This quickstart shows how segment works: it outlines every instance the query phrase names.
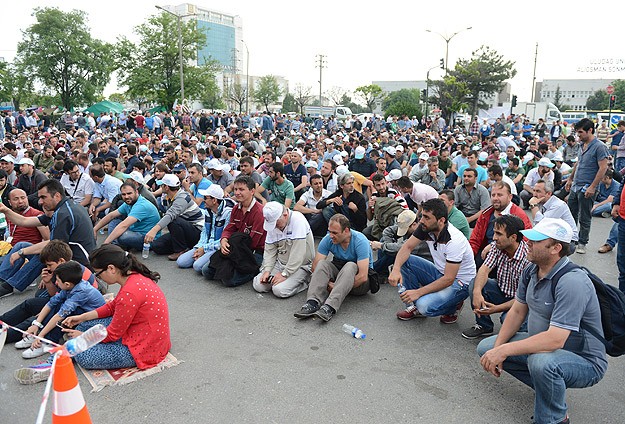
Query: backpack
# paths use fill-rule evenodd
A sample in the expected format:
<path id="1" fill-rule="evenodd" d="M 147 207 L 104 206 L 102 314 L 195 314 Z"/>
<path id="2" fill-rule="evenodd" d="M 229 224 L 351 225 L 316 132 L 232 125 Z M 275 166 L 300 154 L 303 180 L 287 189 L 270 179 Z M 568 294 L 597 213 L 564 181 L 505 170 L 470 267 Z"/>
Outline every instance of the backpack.
<path id="1" fill-rule="evenodd" d="M 555 290 L 559 280 L 562 275 L 575 269 L 581 269 L 588 275 L 595 289 L 599 302 L 601 317 L 601 321 L 604 335 L 603 337 L 595 330 L 582 325 L 581 327 L 603 343 L 606 349 L 606 353 L 614 358 L 625 354 L 625 295 L 618 288 L 604 283 L 601 279 L 586 268 L 573 263 L 569 262 L 554 275 L 551 280 L 551 289 L 552 295 L 555 299 Z"/>

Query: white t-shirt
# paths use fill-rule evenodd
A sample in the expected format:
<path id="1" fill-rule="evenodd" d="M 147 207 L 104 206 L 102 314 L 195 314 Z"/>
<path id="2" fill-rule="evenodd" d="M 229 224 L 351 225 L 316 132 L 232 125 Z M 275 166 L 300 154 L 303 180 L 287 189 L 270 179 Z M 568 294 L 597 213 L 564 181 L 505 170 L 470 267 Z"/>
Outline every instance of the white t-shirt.
<path id="1" fill-rule="evenodd" d="M 419 226 L 413 235 L 421 240 L 425 240 L 431 253 L 434 265 L 439 272 L 445 274 L 445 267 L 447 263 L 460 264 L 456 279 L 463 285 L 469 285 L 471 280 L 476 276 L 476 267 L 473 252 L 468 240 L 461 232 L 449 222 L 446 230 L 441 231 L 438 240 L 434 240 L 432 234 L 423 232 Z M 433 247 L 436 243 L 436 248 Z"/>
<path id="2" fill-rule="evenodd" d="M 79 203 L 83 201 L 86 195 L 93 195 L 94 187 L 94 183 L 90 176 L 82 172 L 78 181 L 73 181 L 70 179 L 68 174 L 63 174 L 60 180 L 61 183 L 70 197 L 77 203 Z"/>
<path id="3" fill-rule="evenodd" d="M 309 188 L 300 198 L 300 200 L 304 200 L 304 206 L 310 209 L 317 209 L 316 205 L 319 201 L 328 197 L 333 193 L 328 190 L 322 188 L 322 194 L 320 198 L 316 199 L 313 194 L 313 189 Z"/>

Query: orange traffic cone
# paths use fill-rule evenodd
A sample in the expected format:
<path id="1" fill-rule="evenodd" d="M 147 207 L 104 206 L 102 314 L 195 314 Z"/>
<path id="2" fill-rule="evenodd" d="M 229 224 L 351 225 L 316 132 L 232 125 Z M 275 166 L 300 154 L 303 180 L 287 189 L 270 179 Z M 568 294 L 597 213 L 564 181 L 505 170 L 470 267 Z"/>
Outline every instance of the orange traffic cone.
<path id="1" fill-rule="evenodd" d="M 71 358 L 63 353 L 56 361 L 53 380 L 54 399 L 52 424 L 76 424 L 91 423 L 91 421 L 84 398 L 81 391 Z"/>

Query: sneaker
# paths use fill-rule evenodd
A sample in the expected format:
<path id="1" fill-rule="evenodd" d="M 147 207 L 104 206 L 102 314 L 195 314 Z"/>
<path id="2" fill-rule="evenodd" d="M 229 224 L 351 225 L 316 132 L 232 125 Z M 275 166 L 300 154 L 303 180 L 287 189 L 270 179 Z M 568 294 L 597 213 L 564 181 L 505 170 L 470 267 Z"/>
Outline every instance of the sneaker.
<path id="1" fill-rule="evenodd" d="M 16 370 L 14 374 L 14 378 L 21 384 L 27 385 L 31 384 L 35 384 L 39 382 L 45 381 L 49 378 L 51 370 L 51 364 L 41 364 L 32 367 L 24 368 Z"/>
<path id="2" fill-rule="evenodd" d="M 493 334 L 493 330 L 492 329 L 488 330 L 483 328 L 483 327 L 478 324 L 475 324 L 475 325 L 468 329 L 462 332 L 462 336 L 467 339 L 475 339 L 479 337 L 489 336 Z"/>
<path id="3" fill-rule="evenodd" d="M 586 245 L 584 244 L 578 244 L 576 249 L 575 252 L 579 254 L 585 254 L 586 252 Z"/>
<path id="4" fill-rule="evenodd" d="M 397 318 L 404 321 L 411 320 L 415 318 L 425 318 L 425 316 L 420 313 L 416 307 L 412 306 L 410 306 L 404 310 L 396 313 Z"/>
<path id="5" fill-rule="evenodd" d="M 14 293 L 14 288 L 8 283 L 6 281 L 0 280 L 0 298 L 3 298 L 9 296 Z"/>
<path id="6" fill-rule="evenodd" d="M 324 304 L 319 310 L 314 313 L 315 316 L 321 319 L 326 322 L 330 321 L 335 314 L 336 313 L 334 309 L 331 306 Z"/>
<path id="7" fill-rule="evenodd" d="M 613 246 L 610 245 L 606 243 L 607 244 L 602 245 L 598 250 L 598 253 L 605 253 L 609 252 L 613 250 Z"/>
<path id="8" fill-rule="evenodd" d="M 455 313 L 447 315 L 442 315 L 440 318 L 440 322 L 444 324 L 452 324 L 457 322 L 460 312 L 462 309 L 464 302 L 465 301 L 461 301 L 456 307 Z"/>
<path id="9" fill-rule="evenodd" d="M 611 212 L 605 211 L 603 212 L 602 212 L 601 216 L 604 218 L 611 218 Z"/>
<path id="10" fill-rule="evenodd" d="M 295 313 L 294 316 L 297 318 L 306 318 L 310 317 L 318 311 L 320 307 L 318 303 L 314 300 L 310 300 L 301 307 L 300 311 Z"/>
<path id="11" fill-rule="evenodd" d="M 39 347 L 40 348 L 33 349 L 32 346 L 26 350 L 22 353 L 22 357 L 25 359 L 31 359 L 36 358 L 43 355 L 47 353 L 45 349 L 46 345 L 42 343 Z"/>
<path id="12" fill-rule="evenodd" d="M 25 349 L 30 348 L 33 342 L 34 338 L 32 336 L 28 336 L 23 338 L 19 341 L 15 343 L 15 348 L 20 349 Z"/>

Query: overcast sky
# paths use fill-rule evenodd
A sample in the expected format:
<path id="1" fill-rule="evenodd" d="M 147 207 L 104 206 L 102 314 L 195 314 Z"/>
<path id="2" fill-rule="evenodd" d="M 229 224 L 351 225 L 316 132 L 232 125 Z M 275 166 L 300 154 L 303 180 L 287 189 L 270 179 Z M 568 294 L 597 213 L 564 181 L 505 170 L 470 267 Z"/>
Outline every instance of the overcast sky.
<path id="1" fill-rule="evenodd" d="M 314 94 L 318 92 L 319 71 L 315 66 L 316 54 L 327 55 L 327 67 L 323 74 L 324 91 L 334 86 L 350 90 L 375 80 L 424 80 L 428 69 L 438 65 L 440 58 L 445 57 L 445 42 L 438 34 L 425 32 L 428 28 L 447 37 L 457 31 L 471 26 L 472 30 L 460 32 L 449 44 L 450 67 L 460 58 L 469 58 L 472 52 L 485 44 L 516 63 L 517 76 L 511 81 L 513 93 L 518 95 L 520 101 L 530 101 L 535 47 L 538 42 L 537 81 L 552 79 L 602 78 L 608 80 L 625 78 L 625 54 L 622 50 L 623 28 L 619 17 L 622 3 L 614 1 L 584 4 L 583 9 L 568 1 L 527 1 L 522 2 L 480 1 L 411 2 L 394 0 L 380 1 L 326 1 L 292 2 L 280 0 L 247 2 L 190 2 L 202 7 L 242 16 L 244 38 L 250 48 L 250 74 L 255 75 L 275 74 L 288 78 L 291 88 L 297 83 L 311 86 Z M 112 43 L 119 34 L 131 36 L 134 27 L 156 12 L 154 5 L 180 4 L 182 2 L 116 1 L 33 0 L 29 2 L 3 2 L 0 23 L 3 39 L 0 49 L 0 56 L 12 61 L 22 30 L 33 24 L 32 9 L 36 7 L 55 6 L 63 10 L 80 9 L 87 11 L 93 36 Z M 432 79 L 442 76 L 441 70 L 435 69 L 429 74 Z M 607 68 L 592 72 L 579 72 L 590 67 Z M 605 59 L 613 63 L 600 64 Z M 610 67 L 620 69 L 611 73 Z"/>

